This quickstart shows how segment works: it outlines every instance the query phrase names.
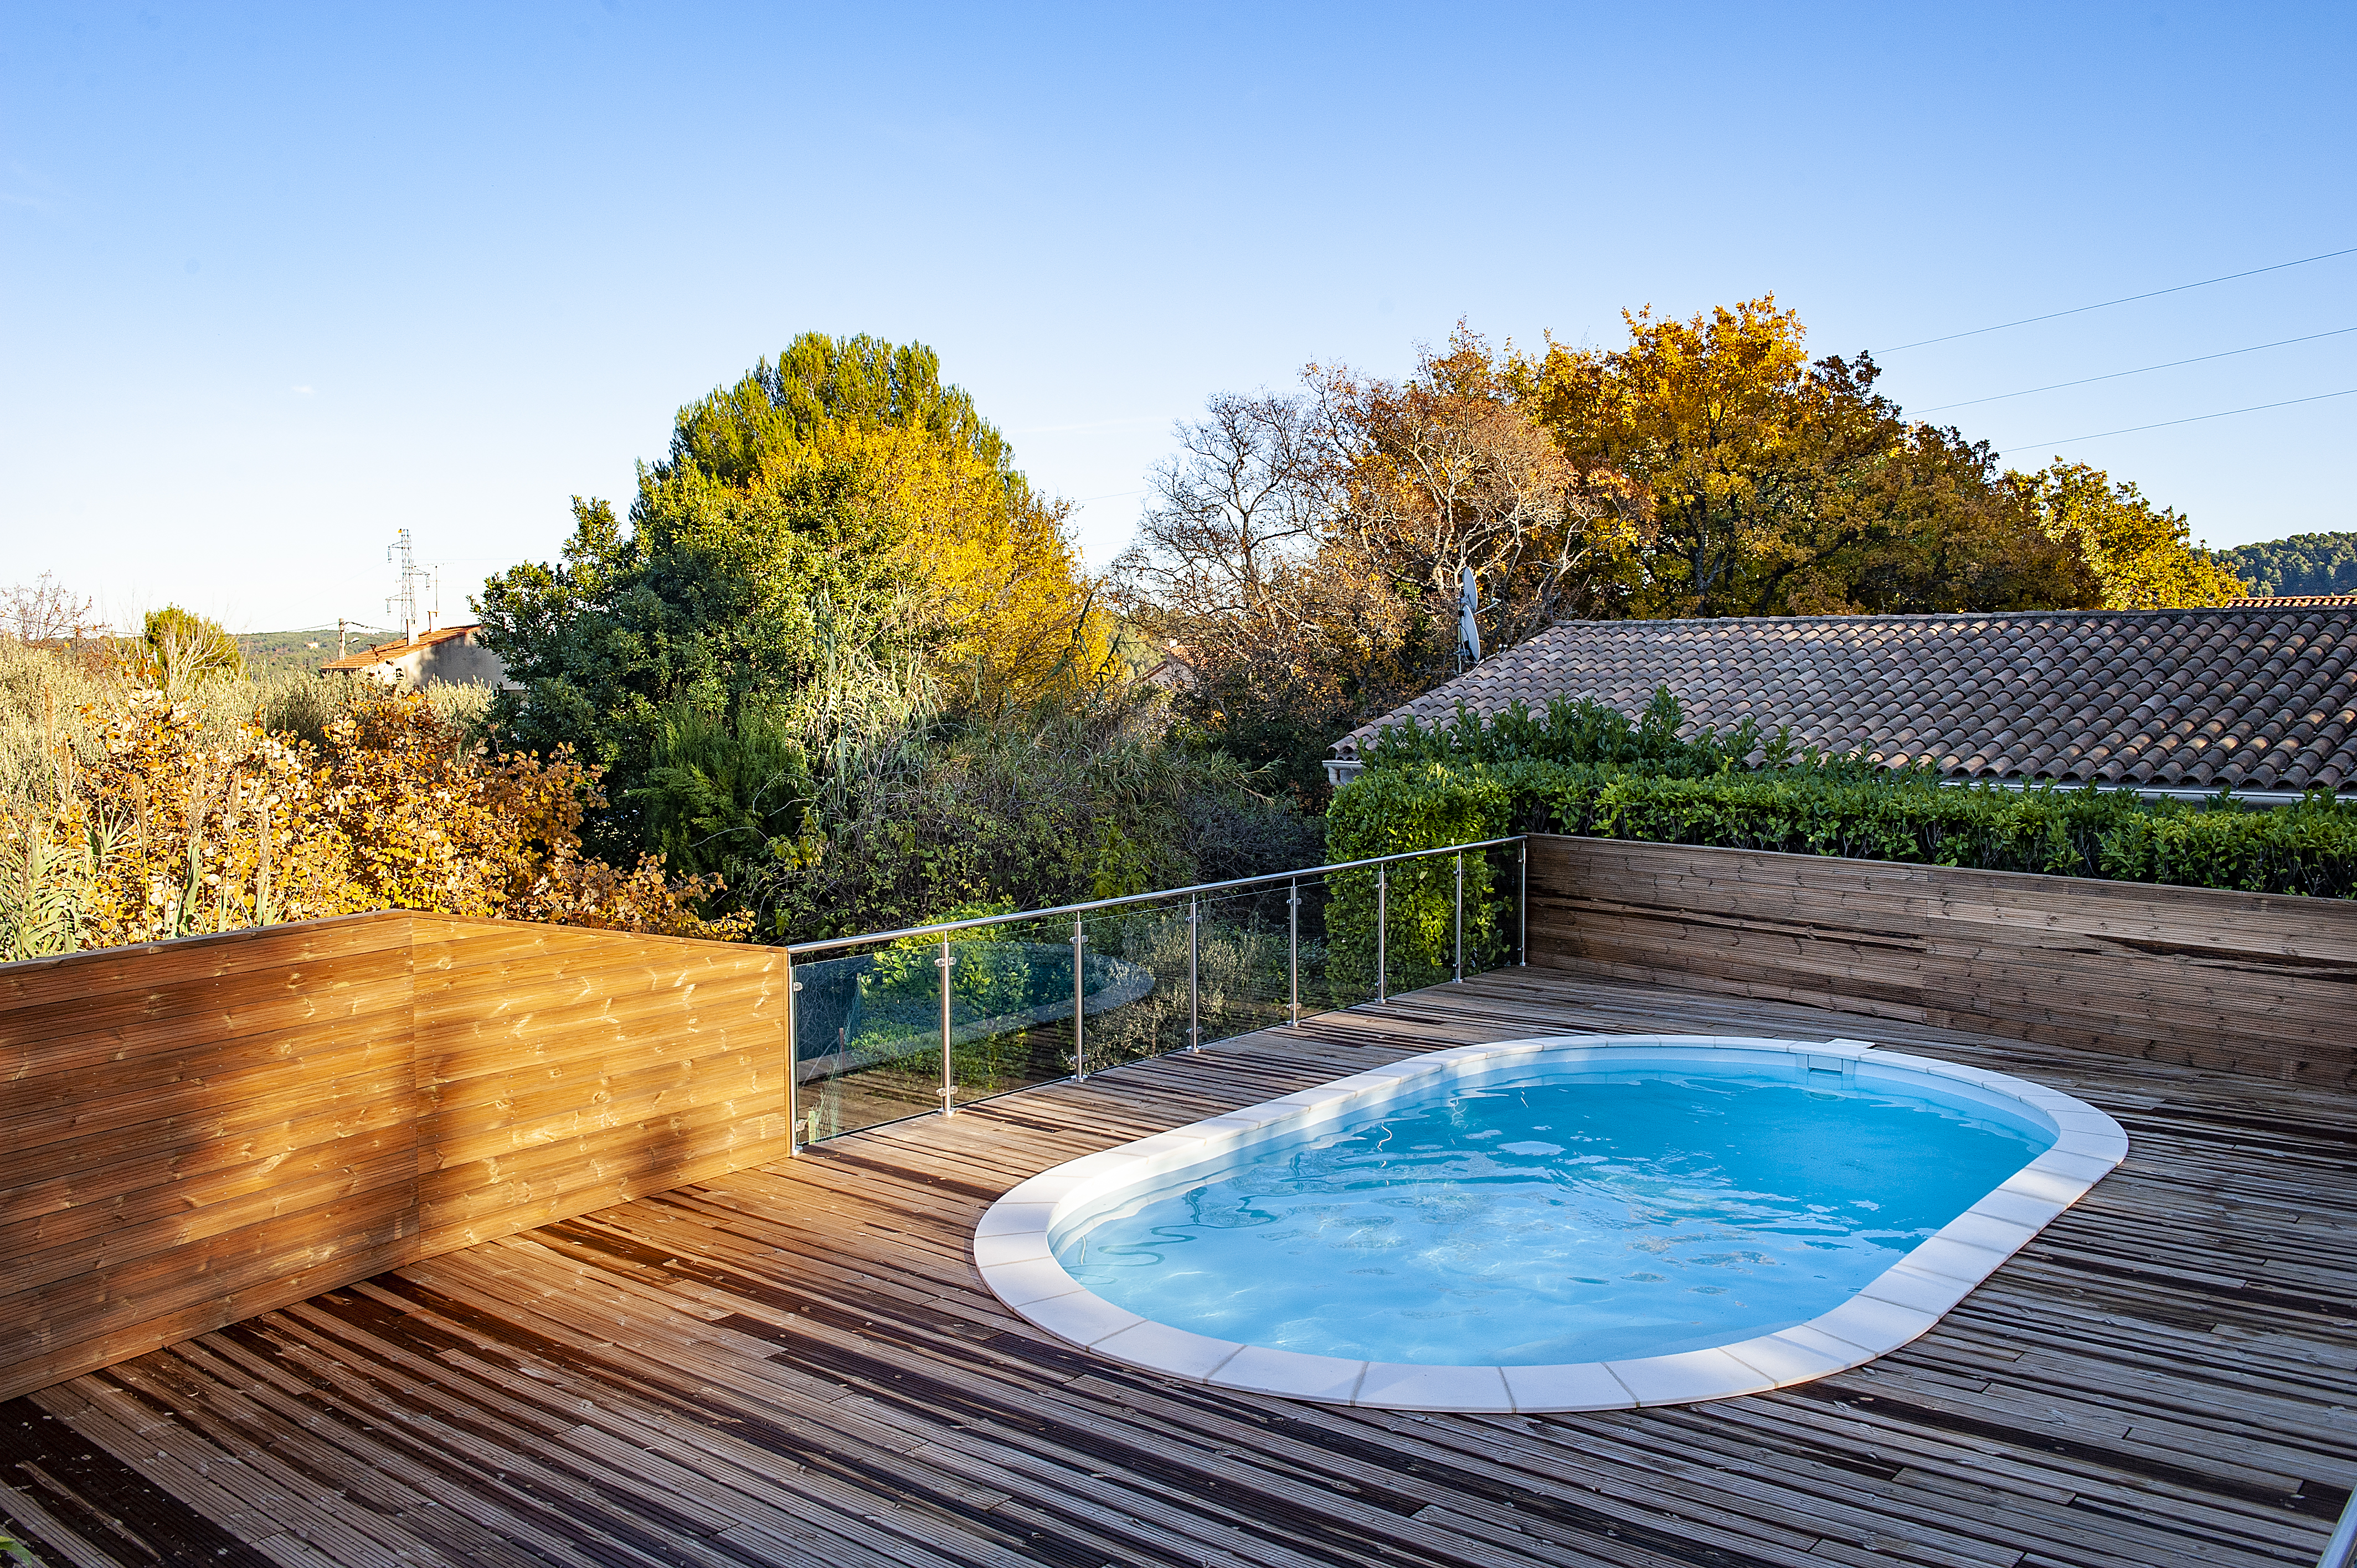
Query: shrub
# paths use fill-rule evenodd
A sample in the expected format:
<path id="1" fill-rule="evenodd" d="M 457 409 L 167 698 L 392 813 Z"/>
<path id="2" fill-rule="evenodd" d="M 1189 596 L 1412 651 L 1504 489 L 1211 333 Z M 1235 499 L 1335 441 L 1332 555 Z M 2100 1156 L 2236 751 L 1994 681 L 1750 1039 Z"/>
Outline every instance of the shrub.
<path id="1" fill-rule="evenodd" d="M 583 811 L 597 802 L 597 774 L 567 755 L 490 758 L 436 714 L 431 700 L 356 682 L 306 714 L 320 722 L 317 743 L 252 716 L 272 702 L 248 682 L 208 682 L 201 702 L 99 682 L 75 686 L 71 671 L 27 669 L 0 659 L 0 697 L 9 701 L 7 793 L 0 798 L 0 960 L 393 908 L 680 934 L 739 935 L 745 922 L 707 924 L 691 908 L 710 886 L 668 879 L 659 856 L 619 869 L 580 853 Z M 58 714 L 59 695 L 88 697 L 75 714 Z"/>
<path id="2" fill-rule="evenodd" d="M 179 698 L 197 686 L 211 680 L 238 680 L 245 674 L 242 655 L 235 639 L 220 623 L 173 605 L 145 615 L 143 639 L 135 655 L 141 676 L 149 684 Z"/>
<path id="3" fill-rule="evenodd" d="M 2281 809 L 2249 809 L 2226 793 L 2202 804 L 2088 789 L 1945 785 L 1928 770 L 1880 768 L 1859 757 L 1796 753 L 1783 736 L 1762 736 L 1754 727 L 1681 736 L 1678 704 L 1663 691 L 1637 722 L 1592 702 L 1553 703 L 1544 719 L 1517 705 L 1487 723 L 1462 710 L 1451 725 L 1387 729 L 1369 751 L 1367 770 L 1337 798 L 1327 817 L 1329 856 L 1345 860 L 1533 832 L 2330 897 L 2357 898 L 2357 807 L 2319 793 Z M 1388 943 L 1405 961 L 1434 964 L 1443 958 L 1449 887 L 1431 880 L 1393 888 Z M 1484 961 L 1503 944 L 1505 898 L 1485 875 L 1477 917 L 1471 863 L 1468 867 L 1469 948 L 1478 929 Z M 1366 889 L 1336 894 L 1336 944 L 1372 952 L 1372 877 Z"/>
<path id="4" fill-rule="evenodd" d="M 757 911 L 758 930 L 781 940 L 922 925 L 950 908 L 995 899 L 1029 909 L 1289 867 L 1316 855 L 1315 841 L 1291 809 L 1254 793 L 1251 779 L 1233 759 L 1175 743 L 1159 707 L 1139 693 L 1114 691 L 1093 698 L 957 715 L 918 703 L 850 732 L 805 722 L 802 747 L 813 765 L 799 784 L 811 797 L 791 838 L 781 820 L 765 844 L 729 862 L 726 873 L 738 907 Z"/>

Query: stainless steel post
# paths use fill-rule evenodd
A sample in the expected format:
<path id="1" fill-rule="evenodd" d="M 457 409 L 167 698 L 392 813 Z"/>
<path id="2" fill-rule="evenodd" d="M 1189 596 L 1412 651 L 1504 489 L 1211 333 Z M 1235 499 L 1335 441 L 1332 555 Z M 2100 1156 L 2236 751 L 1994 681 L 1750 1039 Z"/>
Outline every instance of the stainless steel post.
<path id="1" fill-rule="evenodd" d="M 1075 916 L 1072 940 L 1073 987 L 1074 1015 L 1073 1020 L 1075 1078 L 1085 1078 L 1087 1074 L 1084 1052 L 1084 993 L 1083 948 L 1086 939 L 1083 918 Z"/>
<path id="2" fill-rule="evenodd" d="M 1455 855 L 1455 949 L 1454 979 L 1460 985 L 1464 978 L 1464 854 L 1460 851 Z"/>
<path id="3" fill-rule="evenodd" d="M 2340 1517 L 2335 1529 L 2318 1562 L 2318 1568 L 2351 1568 L 2352 1562 L 2357 1562 L 2357 1494 L 2353 1494 Z"/>
<path id="4" fill-rule="evenodd" d="M 1298 911 L 1300 906 L 1299 885 L 1297 878 L 1289 883 L 1288 915 L 1289 939 L 1289 1010 L 1291 1025 L 1297 1029 L 1300 1023 Z"/>
<path id="5" fill-rule="evenodd" d="M 799 1154 L 802 1142 L 799 1106 L 799 1063 L 795 1026 L 796 998 L 802 984 L 793 979 L 793 961 L 790 952 L 784 954 L 787 1004 L 785 1029 L 785 1104 L 790 1154 Z"/>
<path id="6" fill-rule="evenodd" d="M 1519 847 L 1518 934 L 1520 951 L 1519 961 L 1522 966 L 1528 966 L 1528 940 L 1527 872 L 1529 854 L 1528 838 L 1524 836 Z"/>
<path id="7" fill-rule="evenodd" d="M 947 933 L 942 936 L 941 955 L 937 961 L 940 973 L 942 1051 L 942 1082 L 941 1092 L 945 1115 L 954 1115 L 953 1078 L 952 1043 L 952 972 L 955 960 Z"/>
<path id="8" fill-rule="evenodd" d="M 1378 865 L 1377 949 L 1377 1005 L 1387 1004 L 1387 865 Z"/>
<path id="9" fill-rule="evenodd" d="M 1199 970 L 1200 957 L 1200 909 L 1198 897 L 1190 895 L 1188 921 L 1189 929 L 1189 1050 L 1200 1051 L 1202 1043 L 1200 1036 Z"/>

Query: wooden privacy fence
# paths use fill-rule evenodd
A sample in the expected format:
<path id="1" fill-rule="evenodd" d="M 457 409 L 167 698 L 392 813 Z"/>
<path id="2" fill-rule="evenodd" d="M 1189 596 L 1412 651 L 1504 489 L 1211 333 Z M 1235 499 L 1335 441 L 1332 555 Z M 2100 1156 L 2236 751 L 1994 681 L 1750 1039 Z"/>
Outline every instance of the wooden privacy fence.
<path id="1" fill-rule="evenodd" d="M 0 1400 L 407 1262 L 785 1155 L 786 961 L 779 950 L 393 911 L 0 966 Z M 1529 961 L 1573 972 L 1765 998 L 2224 1069 L 2345 1086 L 2357 1079 L 2357 904 L 1741 851 L 1534 835 L 1527 885 Z"/>
<path id="2" fill-rule="evenodd" d="M 1535 834 L 1532 839 L 1528 892 L 1529 961 L 1574 973 L 1764 998 L 2226 1070 L 2344 1086 L 2357 1079 L 2357 904 L 2346 901 L 1724 849 Z"/>
<path id="3" fill-rule="evenodd" d="M 0 966 L 0 1400 L 406 1262 L 784 1155 L 785 961 L 773 949 L 392 911 Z"/>

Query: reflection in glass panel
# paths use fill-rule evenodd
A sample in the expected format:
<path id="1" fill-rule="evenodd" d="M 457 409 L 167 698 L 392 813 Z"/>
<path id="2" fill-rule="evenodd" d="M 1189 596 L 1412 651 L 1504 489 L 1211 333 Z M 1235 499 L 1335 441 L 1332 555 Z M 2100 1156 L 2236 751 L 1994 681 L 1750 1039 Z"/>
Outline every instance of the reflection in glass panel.
<path id="1" fill-rule="evenodd" d="M 937 1109 L 942 1105 L 939 941 L 918 938 L 795 963 L 795 1049 L 801 1138 L 807 1143 Z"/>
<path id="2" fill-rule="evenodd" d="M 1445 854 L 1388 865 L 1380 904 L 1373 868 L 1277 881 L 1198 897 L 1159 897 L 1074 918 L 1021 918 L 949 933 L 948 1073 L 957 1104 L 1286 1024 L 1297 994 L 1302 1017 L 1375 1000 L 1379 956 L 1388 995 L 1448 981 L 1457 970 L 1459 939 L 1457 855 Z M 942 937 L 909 938 L 795 963 L 800 1135 L 808 1142 L 934 1110 L 943 1102 Z M 1462 962 L 1468 977 L 1517 961 L 1520 940 L 1518 845 L 1464 854 Z M 1075 932 L 1080 933 L 1079 1040 L 1075 1039 Z"/>
<path id="3" fill-rule="evenodd" d="M 952 1069 L 957 1104 L 1067 1077 L 1073 1073 L 1072 1006 L 1072 923 L 1069 920 L 1017 920 L 952 933 Z M 1084 993 L 1092 972 L 1084 962 L 1082 973 Z"/>
<path id="4" fill-rule="evenodd" d="M 1200 993 L 1201 1040 L 1206 1043 L 1285 1024 L 1289 1018 L 1287 884 L 1278 883 L 1202 899 L 1200 908 L 1199 971 Z"/>
<path id="5" fill-rule="evenodd" d="M 1094 1072 L 1185 1047 L 1189 1042 L 1188 902 L 1184 897 L 1125 906 L 1086 917 L 1086 954 L 1090 988 L 1084 1027 L 1085 1070 Z"/>

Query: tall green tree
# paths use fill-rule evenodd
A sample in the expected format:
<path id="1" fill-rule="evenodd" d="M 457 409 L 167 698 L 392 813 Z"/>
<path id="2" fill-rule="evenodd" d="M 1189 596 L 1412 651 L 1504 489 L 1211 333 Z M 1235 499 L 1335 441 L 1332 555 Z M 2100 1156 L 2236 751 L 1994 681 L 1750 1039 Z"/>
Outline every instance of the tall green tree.
<path id="1" fill-rule="evenodd" d="M 1009 447 L 924 347 L 805 333 L 773 360 L 679 411 L 665 457 L 642 467 L 627 521 L 602 499 L 574 499 L 575 530 L 556 564 L 523 564 L 489 581 L 478 603 L 486 639 L 524 690 L 503 697 L 493 717 L 502 745 L 544 751 L 569 743 L 608 769 L 609 809 L 596 824 L 602 848 L 685 846 L 694 822 L 773 821 L 780 798 L 748 758 L 808 773 L 816 762 L 786 759 L 771 727 L 794 732 L 824 668 L 850 644 L 884 658 L 921 660 L 944 689 L 974 701 L 1021 700 L 1102 664 L 1110 645 L 1058 507 L 1037 496 L 1012 466 Z M 739 797 L 725 807 L 712 793 L 727 780 Z"/>

